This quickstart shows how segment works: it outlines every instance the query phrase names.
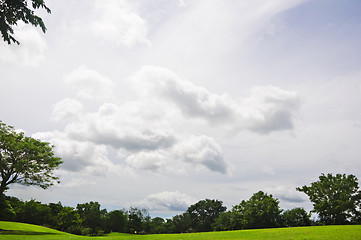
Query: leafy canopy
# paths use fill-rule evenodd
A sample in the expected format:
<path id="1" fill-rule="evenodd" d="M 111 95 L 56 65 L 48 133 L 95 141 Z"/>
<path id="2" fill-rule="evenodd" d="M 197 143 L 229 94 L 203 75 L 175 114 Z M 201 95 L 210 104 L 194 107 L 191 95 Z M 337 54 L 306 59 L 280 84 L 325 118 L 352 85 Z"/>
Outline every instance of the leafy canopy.
<path id="1" fill-rule="evenodd" d="M 326 175 L 322 174 L 316 182 L 311 183 L 311 187 L 305 185 L 296 189 L 301 192 L 303 192 L 308 195 L 310 200 L 313 204 L 313 212 L 318 213 L 321 222 L 328 225 L 339 224 L 344 224 L 356 222 L 360 221 L 361 193 L 358 184 L 358 180 L 354 175 L 338 174 L 334 176 L 330 173 Z"/>
<path id="2" fill-rule="evenodd" d="M 0 31 L 2 35 L 3 40 L 9 44 L 14 43 L 20 44 L 13 35 L 14 33 L 13 26 L 20 20 L 27 24 L 31 24 L 35 26 L 39 26 L 45 34 L 46 29 L 45 25 L 42 19 L 34 13 L 34 9 L 44 8 L 49 14 L 51 11 L 45 4 L 44 0 L 33 0 L 29 1 L 25 0 L 0 0 Z M 28 3 L 31 3 L 32 9 L 28 7 Z"/>
<path id="3" fill-rule="evenodd" d="M 0 196 L 8 189 L 9 184 L 17 183 L 25 185 L 34 185 L 46 189 L 54 184 L 59 178 L 53 175 L 53 170 L 57 169 L 62 162 L 60 158 L 54 156 L 53 146 L 48 143 L 29 137 L 24 136 L 24 132 L 16 132 L 12 126 L 8 126 L 1 121 L 0 122 L 0 171 L 1 175 L 0 188 Z"/>

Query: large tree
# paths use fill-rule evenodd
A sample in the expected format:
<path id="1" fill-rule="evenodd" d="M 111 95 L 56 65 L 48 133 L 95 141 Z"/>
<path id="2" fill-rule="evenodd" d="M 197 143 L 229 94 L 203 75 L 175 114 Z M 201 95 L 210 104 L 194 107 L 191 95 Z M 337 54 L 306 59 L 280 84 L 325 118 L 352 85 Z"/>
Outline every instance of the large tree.
<path id="1" fill-rule="evenodd" d="M 233 207 L 232 211 L 234 215 L 234 219 L 239 221 L 238 224 L 235 224 L 236 229 L 251 228 L 268 228 L 281 226 L 281 213 L 282 211 L 279 207 L 279 203 L 278 199 L 273 198 L 273 196 L 263 192 L 264 191 L 260 191 L 252 195 L 253 196 L 247 201 L 243 200 L 240 204 Z"/>
<path id="2" fill-rule="evenodd" d="M 313 204 L 313 212 L 317 213 L 322 223 L 331 225 L 336 224 L 345 224 L 360 221 L 361 193 L 358 184 L 358 180 L 354 175 L 338 174 L 334 176 L 329 173 L 327 175 L 323 174 L 320 176 L 318 181 L 311 183 L 311 186 L 304 186 L 296 188 L 299 191 L 303 192 L 308 195 L 310 200 Z"/>
<path id="3" fill-rule="evenodd" d="M 20 20 L 27 24 L 31 24 L 35 26 L 40 26 L 43 32 L 46 32 L 46 28 L 42 18 L 35 14 L 34 10 L 41 8 L 44 8 L 49 14 L 51 11 L 45 4 L 44 0 L 0 0 L 0 29 L 2 36 L 3 40 L 9 44 L 14 43 L 20 44 L 18 43 L 20 42 L 16 40 L 13 34 L 14 34 L 13 26 L 17 24 L 19 20 Z M 31 4 L 31 8 L 28 7 L 28 4 Z"/>
<path id="4" fill-rule="evenodd" d="M 34 185 L 45 189 L 53 185 L 59 178 L 53 175 L 53 170 L 57 169 L 62 162 L 60 158 L 54 156 L 53 146 L 48 143 L 30 137 L 26 137 L 23 132 L 16 132 L 13 127 L 7 125 L 0 121 L 0 171 L 1 175 L 0 188 L 0 196 L 7 190 L 9 185 L 16 183 L 27 185 Z"/>
<path id="5" fill-rule="evenodd" d="M 187 213 L 189 214 L 191 221 L 191 225 L 194 231 L 202 232 L 205 231 L 211 231 L 212 229 L 212 224 L 214 223 L 215 219 L 219 217 L 220 214 L 226 211 L 226 207 L 224 206 L 222 201 L 216 200 L 205 199 L 200 201 L 195 204 L 192 205 L 188 208 Z"/>

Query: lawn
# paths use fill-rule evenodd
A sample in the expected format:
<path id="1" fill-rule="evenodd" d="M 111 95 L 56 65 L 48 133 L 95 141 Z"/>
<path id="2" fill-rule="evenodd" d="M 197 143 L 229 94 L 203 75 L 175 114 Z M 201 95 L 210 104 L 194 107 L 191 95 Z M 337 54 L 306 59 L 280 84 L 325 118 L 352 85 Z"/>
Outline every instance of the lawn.
<path id="1" fill-rule="evenodd" d="M 179 234 L 140 235 L 113 233 L 105 237 L 86 237 L 73 235 L 42 227 L 28 224 L 5 222 L 0 222 L 0 240 L 64 240 L 75 239 L 90 240 L 94 239 L 99 240 L 196 240 L 224 240 L 228 239 L 241 240 L 302 240 L 306 239 L 325 240 L 334 240 L 338 239 L 347 240 L 361 240 L 361 225 L 345 226 L 330 226 L 308 227 L 288 228 L 266 229 L 217 232 L 201 233 Z"/>

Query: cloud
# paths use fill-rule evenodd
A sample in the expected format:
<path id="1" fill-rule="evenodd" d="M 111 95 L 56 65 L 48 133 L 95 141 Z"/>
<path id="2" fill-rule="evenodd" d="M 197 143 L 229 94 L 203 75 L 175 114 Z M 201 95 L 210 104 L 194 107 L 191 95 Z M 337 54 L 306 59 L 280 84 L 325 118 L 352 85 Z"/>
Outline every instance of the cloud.
<path id="1" fill-rule="evenodd" d="M 282 201 L 294 203 L 299 203 L 303 202 L 307 200 L 307 197 L 303 194 L 299 192 L 296 191 L 296 187 L 290 186 L 278 186 L 274 188 L 268 188 L 266 189 L 267 191 L 272 193 L 275 197 L 280 199 Z"/>
<path id="2" fill-rule="evenodd" d="M 91 23 L 91 30 L 94 35 L 99 37 L 109 42 L 119 45 L 123 44 L 130 46 L 138 42 L 150 44 L 149 40 L 147 38 L 147 30 L 146 23 L 143 18 L 140 17 L 126 0 L 119 0 L 121 1 L 111 0 L 107 1 L 95 0 L 95 7 L 100 13 L 100 18 Z"/>
<path id="3" fill-rule="evenodd" d="M 193 165 L 200 165 L 205 167 L 212 171 L 223 173 L 227 173 L 227 164 L 224 160 L 221 146 L 216 142 L 214 138 L 203 135 L 199 136 L 190 136 L 175 147 L 175 151 L 179 159 L 185 162 L 190 163 Z"/>
<path id="4" fill-rule="evenodd" d="M 45 52 L 47 48 L 46 42 L 36 29 L 32 27 L 27 27 L 22 24 L 19 24 L 19 27 L 15 28 L 14 33 L 15 37 L 20 43 L 20 45 L 14 44 L 9 45 L 2 41 L 0 44 L 0 52 L 1 50 L 0 59 L 1 61 L 13 63 L 19 63 L 26 66 L 38 66 L 45 58 Z"/>
<path id="5" fill-rule="evenodd" d="M 238 99 L 233 98 L 225 94 L 215 94 L 202 87 L 194 85 L 193 83 L 182 78 L 166 68 L 151 66 L 145 66 L 129 80 L 135 84 L 137 90 L 142 97 L 153 97 L 164 98 L 179 107 L 185 116 L 202 119 L 213 125 L 223 127 L 231 131 L 248 130 L 259 133 L 269 133 L 273 131 L 288 129 L 293 129 L 294 125 L 293 121 L 300 105 L 299 97 L 297 93 L 283 90 L 273 86 L 255 87 L 252 91 L 250 96 Z"/>
<path id="6" fill-rule="evenodd" d="M 55 121 L 64 120 L 74 120 L 78 118 L 83 112 L 84 108 L 83 104 L 79 101 L 75 99 L 65 98 L 54 105 L 52 109 L 52 116 Z"/>
<path id="7" fill-rule="evenodd" d="M 136 203 L 135 205 L 141 208 L 144 208 L 151 211 L 165 211 L 169 210 L 172 211 L 183 212 L 187 210 L 189 206 L 195 203 L 196 199 L 186 194 L 178 192 L 179 191 L 165 191 L 160 193 L 152 194 L 148 195 L 145 199 Z"/>
<path id="8" fill-rule="evenodd" d="M 40 132 L 32 135 L 33 138 L 44 140 L 42 141 L 47 141 L 56 146 L 54 150 L 56 155 L 61 157 L 64 162 L 62 165 L 62 169 L 73 172 L 78 172 L 85 171 L 94 174 L 99 175 L 103 175 L 109 171 L 115 171 L 119 168 L 113 164 L 108 158 L 108 151 L 104 145 L 98 145 L 90 142 L 84 141 L 77 141 L 68 137 L 65 133 L 57 131 L 52 132 Z"/>
<path id="9" fill-rule="evenodd" d="M 65 83 L 77 92 L 78 96 L 88 99 L 111 99 L 113 96 L 113 89 L 114 85 L 112 81 L 106 77 L 97 72 L 96 70 L 90 69 L 83 65 L 81 65 L 65 76 L 64 79 Z"/>

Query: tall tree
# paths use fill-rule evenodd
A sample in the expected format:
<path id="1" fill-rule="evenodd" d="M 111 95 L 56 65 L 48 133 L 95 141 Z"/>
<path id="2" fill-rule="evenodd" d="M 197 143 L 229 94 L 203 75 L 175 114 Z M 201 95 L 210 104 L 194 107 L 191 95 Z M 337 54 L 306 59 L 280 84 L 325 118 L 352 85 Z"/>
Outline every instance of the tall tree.
<path id="1" fill-rule="evenodd" d="M 236 219 L 241 222 L 235 226 L 243 228 L 264 228 L 277 227 L 281 225 L 281 214 L 282 210 L 280 210 L 279 205 L 279 201 L 272 196 L 267 194 L 262 191 L 259 191 L 252 196 L 247 202 L 243 200 L 240 204 L 233 207 L 232 212 L 238 213 Z"/>
<path id="2" fill-rule="evenodd" d="M 13 26 L 17 24 L 19 20 L 20 20 L 27 24 L 31 24 L 35 26 L 40 26 L 43 32 L 46 32 L 46 28 L 42 18 L 35 14 L 34 10 L 41 8 L 44 8 L 49 14 L 51 11 L 45 4 L 44 0 L 30 0 L 32 1 L 24 0 L 0 0 L 0 31 L 2 35 L 3 40 L 9 44 L 14 43 L 20 44 L 18 43 L 20 42 L 16 40 L 13 34 L 14 34 Z M 31 4 L 32 8 L 27 7 L 29 2 Z"/>
<path id="3" fill-rule="evenodd" d="M 53 185 L 58 179 L 57 177 L 53 175 L 53 171 L 59 167 L 62 162 L 60 158 L 54 156 L 53 146 L 48 143 L 29 137 L 24 136 L 24 132 L 16 132 L 12 126 L 9 126 L 0 121 L 0 171 L 1 175 L 0 190 L 0 196 L 7 190 L 9 185 L 15 183 L 38 186 L 45 189 Z"/>
<path id="4" fill-rule="evenodd" d="M 226 207 L 224 206 L 222 201 L 216 200 L 205 199 L 198 202 L 197 203 L 190 206 L 187 211 L 190 217 L 191 221 L 191 225 L 194 231 L 198 231 L 200 232 L 207 231 L 211 231 L 212 229 L 212 224 L 214 223 L 215 219 L 219 217 L 220 214 L 226 211 Z"/>
<path id="5" fill-rule="evenodd" d="M 100 230 L 103 229 L 106 213 L 107 213 L 105 209 L 101 210 L 100 208 L 100 204 L 98 202 L 94 202 L 90 201 L 92 202 L 81 204 L 77 204 L 77 211 L 83 221 L 83 226 L 87 228 L 90 228 L 90 234 L 95 235 L 97 235 Z"/>
<path id="6" fill-rule="evenodd" d="M 358 180 L 354 175 L 338 174 L 334 176 L 329 173 L 327 175 L 323 174 L 319 176 L 319 180 L 311 183 L 311 186 L 304 186 L 296 188 L 298 191 L 303 192 L 308 195 L 310 200 L 313 204 L 313 212 L 317 213 L 322 223 L 331 225 L 338 224 L 345 224 L 360 221 L 361 195 L 358 184 Z"/>

